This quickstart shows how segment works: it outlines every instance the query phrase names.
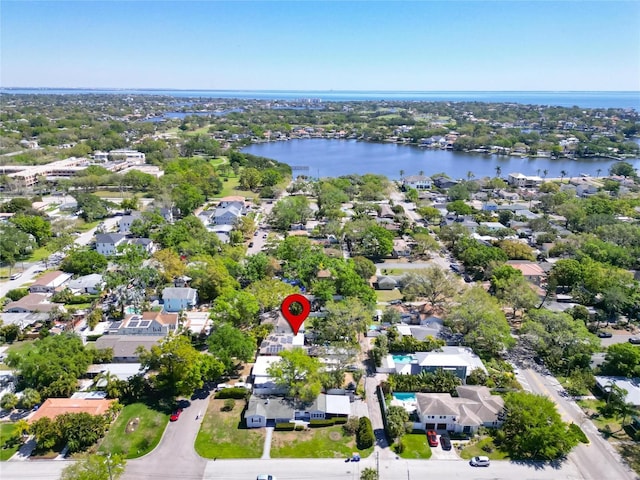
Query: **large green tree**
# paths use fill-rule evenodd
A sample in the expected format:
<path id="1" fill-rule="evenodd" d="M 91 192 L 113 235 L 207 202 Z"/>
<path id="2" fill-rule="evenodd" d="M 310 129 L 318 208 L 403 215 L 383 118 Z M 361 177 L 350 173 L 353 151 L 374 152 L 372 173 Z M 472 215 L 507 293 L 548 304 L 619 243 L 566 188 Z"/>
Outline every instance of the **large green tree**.
<path id="1" fill-rule="evenodd" d="M 60 479 L 63 480 L 115 480 L 121 477 L 124 472 L 126 463 L 125 459 L 120 455 L 115 454 L 110 456 L 102 455 L 87 455 L 70 464 L 63 469 Z"/>
<path id="2" fill-rule="evenodd" d="M 280 355 L 282 360 L 270 366 L 268 370 L 269 375 L 273 378 L 276 385 L 286 389 L 288 396 L 307 402 L 313 401 L 321 391 L 322 382 L 321 369 L 321 363 L 317 358 L 308 356 L 304 349 L 300 348 L 294 348 L 291 350 L 283 351 Z"/>
<path id="3" fill-rule="evenodd" d="M 405 276 L 404 287 L 402 291 L 406 297 L 414 299 L 426 299 L 433 307 L 448 303 L 452 298 L 459 291 L 460 287 L 459 281 L 450 274 L 436 265 L 433 265 L 423 269 L 412 271 Z"/>
<path id="4" fill-rule="evenodd" d="M 67 255 L 61 264 L 61 268 L 63 271 L 79 275 L 88 275 L 92 273 L 99 273 L 105 270 L 108 264 L 106 257 L 94 250 L 76 250 Z"/>
<path id="5" fill-rule="evenodd" d="M 566 456 L 578 442 L 575 434 L 569 429 L 569 425 L 562 421 L 553 401 L 546 397 L 525 392 L 515 392 L 505 395 L 505 420 L 499 436 L 503 448 L 509 452 L 512 459 L 542 460 L 555 460 Z"/>
<path id="6" fill-rule="evenodd" d="M 357 346 L 359 335 L 365 333 L 368 325 L 371 321 L 372 317 L 372 313 L 370 309 L 354 296 L 337 302 L 330 301 L 326 305 L 326 316 L 322 317 L 314 317 L 313 322 L 313 329 L 315 336 L 315 342 L 322 345 L 329 343 L 338 343 Z"/>
<path id="7" fill-rule="evenodd" d="M 207 340 L 209 347 L 209 351 L 224 364 L 226 373 L 231 373 L 235 365 L 234 359 L 246 362 L 251 360 L 254 357 L 256 349 L 256 341 L 253 335 L 243 331 L 227 323 L 223 323 L 215 326 L 213 331 Z"/>

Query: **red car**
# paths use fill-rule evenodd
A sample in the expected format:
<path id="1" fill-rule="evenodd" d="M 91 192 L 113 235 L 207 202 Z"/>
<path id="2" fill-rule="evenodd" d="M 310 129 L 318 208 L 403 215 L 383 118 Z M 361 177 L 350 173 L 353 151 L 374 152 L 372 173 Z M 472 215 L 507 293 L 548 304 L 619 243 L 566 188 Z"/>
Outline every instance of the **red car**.
<path id="1" fill-rule="evenodd" d="M 428 430 L 426 434 L 427 436 L 428 442 L 431 447 L 437 447 L 438 445 L 437 433 L 433 430 Z"/>
<path id="2" fill-rule="evenodd" d="M 170 417 L 170 421 L 173 422 L 177 421 L 179 419 L 181 412 L 182 414 L 182 410 L 183 409 L 179 408 L 172 413 Z"/>

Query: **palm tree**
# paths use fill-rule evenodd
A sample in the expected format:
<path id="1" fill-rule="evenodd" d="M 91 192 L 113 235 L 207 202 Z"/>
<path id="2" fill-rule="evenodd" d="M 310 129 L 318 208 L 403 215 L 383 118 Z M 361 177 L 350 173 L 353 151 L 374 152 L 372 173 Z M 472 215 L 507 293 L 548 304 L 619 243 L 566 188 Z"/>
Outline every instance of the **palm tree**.
<path id="1" fill-rule="evenodd" d="M 424 175 L 424 171 L 422 170 L 420 170 L 419 173 L 420 176 L 423 176 Z"/>
<path id="2" fill-rule="evenodd" d="M 496 173 L 496 177 L 500 178 L 501 174 L 501 168 L 500 166 L 496 166 L 495 169 Z"/>
<path id="3" fill-rule="evenodd" d="M 549 170 L 545 169 L 544 168 L 543 173 L 544 178 L 546 178 L 547 174 L 548 176 L 548 171 Z"/>
<path id="4" fill-rule="evenodd" d="M 402 168 L 399 172 L 400 176 L 401 181 L 404 176 L 405 172 Z"/>
<path id="5" fill-rule="evenodd" d="M 562 184 L 563 179 L 567 174 L 568 173 L 564 170 L 561 170 L 560 174 L 561 182 Z"/>
<path id="6" fill-rule="evenodd" d="M 597 175 L 597 177 L 598 179 L 600 174 L 602 170 L 603 169 L 598 168 L 596 171 Z"/>
<path id="7" fill-rule="evenodd" d="M 475 177 L 474 173 L 472 171 L 468 171 L 467 174 L 467 179 L 468 181 Z"/>

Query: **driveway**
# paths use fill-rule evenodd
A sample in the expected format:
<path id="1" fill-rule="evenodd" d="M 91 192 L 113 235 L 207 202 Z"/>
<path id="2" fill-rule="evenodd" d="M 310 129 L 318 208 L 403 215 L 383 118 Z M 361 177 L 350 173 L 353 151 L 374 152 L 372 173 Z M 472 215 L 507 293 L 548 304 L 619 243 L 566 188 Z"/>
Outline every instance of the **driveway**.
<path id="1" fill-rule="evenodd" d="M 207 410 L 210 398 L 209 394 L 206 398 L 191 400 L 191 404 L 185 408 L 178 421 L 169 423 L 158 446 L 155 450 L 142 458 L 128 461 L 125 473 L 121 478 L 122 480 L 159 479 L 202 479 L 207 461 L 195 453 L 194 446 L 199 429 Z"/>

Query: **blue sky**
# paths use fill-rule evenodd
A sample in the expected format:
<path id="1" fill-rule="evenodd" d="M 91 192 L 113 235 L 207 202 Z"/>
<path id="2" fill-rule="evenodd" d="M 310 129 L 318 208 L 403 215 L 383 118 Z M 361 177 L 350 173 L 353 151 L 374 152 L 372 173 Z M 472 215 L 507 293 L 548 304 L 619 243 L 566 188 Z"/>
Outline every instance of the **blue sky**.
<path id="1" fill-rule="evenodd" d="M 0 87 L 39 87 L 324 90 L 640 90 L 640 1 L 491 2 L 487 1 L 356 2 L 212 1 L 199 2 L 143 1 L 75 1 L 63 2 L 2 0 L 0 14 Z"/>

